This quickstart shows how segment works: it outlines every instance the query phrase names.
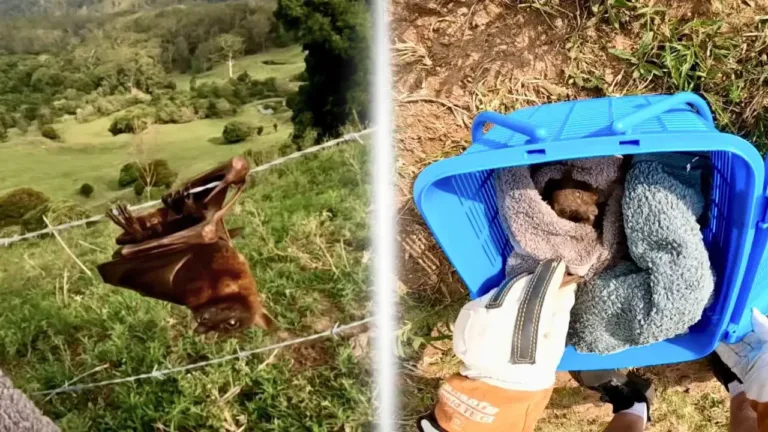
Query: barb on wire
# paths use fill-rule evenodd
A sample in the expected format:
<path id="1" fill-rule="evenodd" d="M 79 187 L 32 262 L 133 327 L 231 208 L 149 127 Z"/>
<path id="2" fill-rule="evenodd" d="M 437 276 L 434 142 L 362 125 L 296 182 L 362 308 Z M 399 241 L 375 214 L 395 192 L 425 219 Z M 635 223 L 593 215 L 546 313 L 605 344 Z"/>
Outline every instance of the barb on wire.
<path id="1" fill-rule="evenodd" d="M 305 155 L 329 148 L 344 142 L 355 140 L 363 144 L 363 142 L 360 136 L 370 134 L 376 128 L 370 128 L 362 131 L 345 135 L 340 138 L 290 154 L 254 168 L 249 171 L 249 174 L 266 170 L 289 160 L 301 157 Z M 33 232 L 6 238 L 0 238 L 0 246 L 5 247 L 22 240 L 37 237 L 46 234 L 88 224 L 89 223 L 98 222 L 106 217 L 103 215 L 97 215 L 86 219 L 75 221 Z M 155 206 L 161 203 L 161 200 L 157 200 L 129 207 L 130 210 L 138 210 Z M 219 181 L 190 190 L 193 193 L 216 187 L 219 183 Z"/>
<path id="2" fill-rule="evenodd" d="M 373 316 L 341 326 L 337 323 L 332 329 L 320 333 L 275 344 L 268 346 L 242 352 L 206 361 L 178 367 L 162 370 L 155 369 L 151 372 L 129 377 L 110 380 L 93 383 L 74 385 L 66 385 L 57 389 L 37 392 L 32 395 L 49 395 L 51 396 L 62 393 L 78 392 L 87 389 L 98 387 L 135 381 L 147 378 L 154 378 L 161 379 L 168 374 L 195 369 L 236 359 L 249 357 L 253 355 L 274 350 L 331 336 L 336 338 L 339 333 L 357 327 L 361 326 L 373 320 Z"/>

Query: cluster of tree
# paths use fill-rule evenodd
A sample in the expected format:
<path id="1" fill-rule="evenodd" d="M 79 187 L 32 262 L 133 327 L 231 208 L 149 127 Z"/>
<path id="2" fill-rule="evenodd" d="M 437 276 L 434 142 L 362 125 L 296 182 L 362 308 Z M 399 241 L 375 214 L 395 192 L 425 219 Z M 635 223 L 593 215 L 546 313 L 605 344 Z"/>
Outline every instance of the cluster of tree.
<path id="1" fill-rule="evenodd" d="M 0 19 L 0 117 L 4 111 L 10 117 L 1 121 L 0 138 L 8 127 L 23 127 L 25 123 L 43 118 L 42 124 L 64 114 L 78 115 L 79 120 L 86 121 L 142 103 L 157 93 L 175 89 L 175 84 L 169 73 L 210 70 L 216 62 L 231 61 L 238 56 L 292 43 L 292 36 L 281 27 L 272 15 L 276 0 L 253 0 L 248 2 L 202 3 L 145 11 L 138 14 L 34 16 L 19 16 Z M 74 7 L 81 7 L 83 2 L 73 0 L 43 4 L 65 3 Z M 169 3 L 147 1 L 145 5 Z"/>
<path id="2" fill-rule="evenodd" d="M 222 83 L 207 82 L 191 87 L 191 91 L 168 91 L 154 93 L 150 100 L 136 105 L 114 118 L 109 128 L 110 132 L 114 135 L 125 133 L 139 133 L 151 124 L 174 124 L 185 123 L 204 118 L 223 118 L 235 115 L 242 106 L 255 100 L 284 95 L 274 78 L 263 80 L 254 80 L 244 71 L 237 77 Z"/>
<path id="3" fill-rule="evenodd" d="M 289 107 L 293 109 L 294 139 L 296 143 L 303 142 L 310 131 L 317 131 L 316 140 L 320 141 L 340 135 L 343 127 L 349 124 L 363 125 L 368 121 L 370 64 L 371 20 L 370 6 L 363 0 L 279 0 L 275 16 L 284 28 L 295 33 L 307 54 L 305 58 L 307 82 L 300 86 L 297 97 L 290 101 Z"/>

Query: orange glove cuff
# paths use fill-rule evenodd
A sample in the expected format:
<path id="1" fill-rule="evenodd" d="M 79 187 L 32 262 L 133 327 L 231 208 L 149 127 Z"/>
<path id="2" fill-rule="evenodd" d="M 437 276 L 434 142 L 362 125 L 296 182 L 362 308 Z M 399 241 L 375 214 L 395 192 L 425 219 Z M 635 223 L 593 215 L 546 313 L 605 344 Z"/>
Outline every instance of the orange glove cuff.
<path id="1" fill-rule="evenodd" d="M 477 380 L 473 380 L 460 375 L 454 375 L 445 380 L 439 391 L 439 400 L 435 408 L 435 416 L 442 427 L 450 432 L 532 432 L 552 393 L 552 388 L 538 391 L 518 391 L 505 389 Z"/>

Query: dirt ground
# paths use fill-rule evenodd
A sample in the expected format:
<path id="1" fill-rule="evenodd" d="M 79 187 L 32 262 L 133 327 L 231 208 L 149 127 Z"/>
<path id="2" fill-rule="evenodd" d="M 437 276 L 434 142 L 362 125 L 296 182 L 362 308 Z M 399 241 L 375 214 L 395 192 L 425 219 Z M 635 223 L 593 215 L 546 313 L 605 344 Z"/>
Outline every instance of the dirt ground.
<path id="1" fill-rule="evenodd" d="M 459 363 L 451 353 L 447 326 L 466 297 L 465 288 L 432 238 L 411 200 L 414 177 L 431 162 L 461 153 L 469 144 L 469 128 L 474 114 L 485 109 L 506 112 L 522 107 L 559 100 L 655 91 L 653 82 L 641 82 L 614 56 L 608 54 L 609 49 L 633 50 L 638 44 L 638 25 L 632 24 L 620 30 L 596 18 L 589 1 L 433 0 L 392 0 L 392 20 L 395 115 L 399 197 L 400 293 L 403 321 L 401 332 L 402 354 L 402 430 L 413 430 L 413 420 L 432 406 L 432 395 L 441 378 L 456 371 Z M 646 368 L 638 371 L 652 378 L 657 388 L 657 398 L 652 415 L 654 421 L 647 430 L 702 432 L 727 429 L 728 410 L 727 395 L 701 362 Z M 610 418 L 610 407 L 600 402 L 594 393 L 580 389 L 567 373 L 558 375 L 557 387 L 544 419 L 538 424 L 538 431 L 601 430 Z M 647 7 L 660 9 L 668 20 L 706 18 L 716 13 L 726 20 L 744 20 L 745 14 L 754 17 L 753 2 L 700 0 L 672 2 L 643 2 Z"/>

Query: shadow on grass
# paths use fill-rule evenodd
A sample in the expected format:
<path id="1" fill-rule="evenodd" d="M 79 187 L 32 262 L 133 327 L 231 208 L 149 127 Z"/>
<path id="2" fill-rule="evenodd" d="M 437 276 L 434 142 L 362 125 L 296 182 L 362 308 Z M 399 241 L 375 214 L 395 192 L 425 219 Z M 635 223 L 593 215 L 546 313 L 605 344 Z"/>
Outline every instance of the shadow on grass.
<path id="1" fill-rule="evenodd" d="M 207 142 L 208 142 L 215 145 L 232 145 L 232 144 L 227 142 L 220 136 L 216 136 L 208 139 Z"/>

